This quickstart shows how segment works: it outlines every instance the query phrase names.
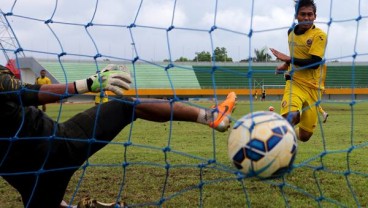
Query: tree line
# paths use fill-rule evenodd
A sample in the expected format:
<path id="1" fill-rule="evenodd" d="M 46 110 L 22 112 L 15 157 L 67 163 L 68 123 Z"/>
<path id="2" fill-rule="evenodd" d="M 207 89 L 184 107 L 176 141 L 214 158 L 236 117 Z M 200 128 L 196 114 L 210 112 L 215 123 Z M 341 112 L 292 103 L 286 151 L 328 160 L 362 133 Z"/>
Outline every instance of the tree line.
<path id="1" fill-rule="evenodd" d="M 195 53 L 195 58 L 191 59 L 185 57 L 181 57 L 175 60 L 175 62 L 209 62 L 213 60 L 217 62 L 233 62 L 232 58 L 228 56 L 226 47 L 216 47 L 212 56 L 211 52 L 205 51 Z M 272 61 L 272 56 L 268 53 L 268 49 L 269 48 L 265 47 L 261 49 L 254 49 L 254 56 L 250 58 L 240 60 L 240 62 L 247 62 L 251 61 L 256 62 L 265 62 Z M 164 62 L 169 62 L 169 60 L 165 58 Z"/>

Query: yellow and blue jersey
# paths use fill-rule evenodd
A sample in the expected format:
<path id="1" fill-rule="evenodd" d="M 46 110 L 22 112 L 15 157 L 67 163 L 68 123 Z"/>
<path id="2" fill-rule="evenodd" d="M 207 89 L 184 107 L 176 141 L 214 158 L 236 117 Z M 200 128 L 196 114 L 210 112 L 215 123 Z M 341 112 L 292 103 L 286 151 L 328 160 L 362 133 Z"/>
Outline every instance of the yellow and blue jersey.
<path id="1" fill-rule="evenodd" d="M 323 31 L 313 25 L 311 28 L 304 33 L 299 35 L 295 34 L 294 30 L 291 31 L 288 36 L 288 40 L 290 55 L 295 58 L 302 59 L 311 59 L 312 55 L 317 56 L 323 59 L 327 42 L 327 34 Z M 307 69 L 295 70 L 293 77 L 293 81 L 305 86 L 315 89 L 324 89 L 324 82 L 326 70 L 326 65 L 322 64 L 316 69 Z M 295 69 L 301 68 L 300 66 L 294 65 Z M 292 63 L 289 68 L 289 72 L 292 68 Z"/>

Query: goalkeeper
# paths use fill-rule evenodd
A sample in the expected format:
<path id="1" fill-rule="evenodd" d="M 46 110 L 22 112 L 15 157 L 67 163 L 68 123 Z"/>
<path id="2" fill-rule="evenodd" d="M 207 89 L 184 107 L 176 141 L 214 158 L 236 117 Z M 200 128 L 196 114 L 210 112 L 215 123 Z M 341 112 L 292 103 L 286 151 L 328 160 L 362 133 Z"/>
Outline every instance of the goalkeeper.
<path id="1" fill-rule="evenodd" d="M 236 96 L 234 92 L 229 93 L 226 100 L 214 109 L 204 109 L 186 105 L 177 102 L 171 103 L 166 100 L 129 98 L 123 97 L 93 107 L 76 115 L 63 123 L 59 123 L 53 120 L 40 110 L 32 106 L 54 102 L 73 95 L 89 92 L 98 92 L 102 90 L 109 90 L 121 97 L 124 90 L 129 90 L 131 82 L 131 77 L 128 69 L 123 66 L 109 65 L 99 73 L 86 79 L 66 84 L 33 85 L 21 83 L 6 67 L 0 66 L 0 175 L 21 194 L 22 200 L 25 207 L 46 207 L 50 208 L 59 207 L 70 179 L 75 171 L 91 156 L 106 145 L 110 141 L 125 127 L 138 118 L 159 122 L 170 121 L 171 115 L 173 120 L 195 122 L 207 125 L 221 132 L 227 131 L 230 124 L 230 115 L 235 108 Z M 92 144 L 91 138 L 95 139 Z"/>

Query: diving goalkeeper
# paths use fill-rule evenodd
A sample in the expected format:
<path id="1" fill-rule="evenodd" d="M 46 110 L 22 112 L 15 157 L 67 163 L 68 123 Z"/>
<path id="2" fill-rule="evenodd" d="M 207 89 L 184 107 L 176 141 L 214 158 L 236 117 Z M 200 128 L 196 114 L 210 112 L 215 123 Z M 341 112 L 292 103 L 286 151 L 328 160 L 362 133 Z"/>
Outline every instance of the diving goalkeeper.
<path id="1" fill-rule="evenodd" d="M 24 84 L 11 73 L 6 67 L 0 66 L 0 175 L 20 193 L 24 206 L 31 208 L 39 208 L 46 207 L 51 208 L 60 206 L 67 186 L 72 176 L 87 159 L 116 137 L 119 132 L 126 126 L 139 118 L 152 121 L 161 122 L 169 121 L 172 115 L 173 120 L 201 123 L 222 132 L 226 131 L 230 125 L 230 116 L 235 107 L 236 97 L 235 92 L 230 92 L 225 101 L 213 109 L 204 109 L 186 105 L 181 103 L 164 100 L 121 97 L 91 108 L 76 115 L 63 123 L 59 123 L 53 120 L 40 110 L 32 106 L 54 102 L 73 95 L 89 92 L 100 92 L 100 89 L 112 91 L 118 96 L 122 96 L 124 90 L 130 89 L 131 79 L 129 71 L 125 66 L 109 65 L 98 74 L 85 79 L 66 84 L 47 84 L 43 85 L 31 84 Z M 97 142 L 89 142 L 92 137 Z"/>

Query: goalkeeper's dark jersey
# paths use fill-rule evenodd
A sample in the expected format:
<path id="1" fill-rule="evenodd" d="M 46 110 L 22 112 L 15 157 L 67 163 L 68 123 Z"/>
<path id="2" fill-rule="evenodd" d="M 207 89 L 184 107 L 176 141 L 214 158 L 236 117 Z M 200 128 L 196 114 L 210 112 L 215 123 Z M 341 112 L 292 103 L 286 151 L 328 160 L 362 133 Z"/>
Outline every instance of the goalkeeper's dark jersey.
<path id="1" fill-rule="evenodd" d="M 106 145 L 127 125 L 133 121 L 133 113 L 134 107 L 130 103 L 113 100 L 79 113 L 66 121 L 61 123 L 54 121 L 40 110 L 30 106 L 38 105 L 38 93 L 40 85 L 23 84 L 20 80 L 16 79 L 8 69 L 0 66 L 0 173 L 16 173 L 0 175 L 21 193 L 23 202 L 30 207 L 58 207 L 61 202 L 70 179 L 76 170 L 83 164 L 85 160 Z M 105 142 L 88 142 L 91 137 Z M 43 170 L 37 174 L 33 172 Z"/>
<path id="2" fill-rule="evenodd" d="M 39 85 L 24 84 L 11 73 L 6 67 L 0 66 L 0 127 L 0 138 L 9 137 L 14 137 L 17 131 L 21 130 L 19 136 L 24 132 L 27 132 L 27 124 L 38 125 L 35 122 L 37 117 L 41 116 L 42 112 L 34 108 L 28 107 L 26 106 L 36 105 L 38 101 L 37 100 L 37 93 L 39 89 Z M 23 126 L 21 129 L 20 127 L 23 121 Z"/>

